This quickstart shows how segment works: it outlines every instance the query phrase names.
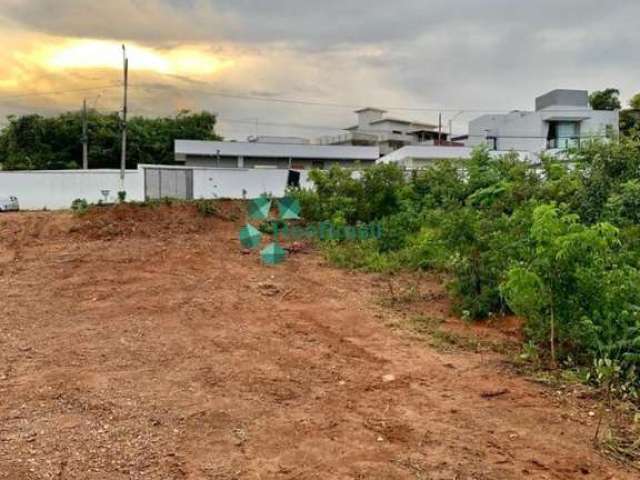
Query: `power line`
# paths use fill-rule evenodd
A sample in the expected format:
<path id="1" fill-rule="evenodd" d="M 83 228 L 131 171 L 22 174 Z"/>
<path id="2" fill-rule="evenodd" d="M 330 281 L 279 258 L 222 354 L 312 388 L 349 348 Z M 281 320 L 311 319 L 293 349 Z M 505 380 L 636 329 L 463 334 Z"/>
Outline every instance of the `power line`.
<path id="1" fill-rule="evenodd" d="M 320 101 L 304 99 L 292 99 L 280 97 L 269 97 L 212 90 L 196 89 L 189 88 L 185 89 L 180 89 L 170 86 L 174 90 L 185 90 L 189 92 L 248 101 L 254 101 L 312 106 L 355 109 L 362 108 L 362 104 L 354 104 Z M 467 113 L 501 114 L 506 113 L 530 113 L 530 111 L 495 109 L 481 109 L 475 108 L 469 109 L 453 108 L 416 107 L 402 106 L 378 106 L 377 108 L 392 111 L 406 111 L 440 113 L 456 113 L 456 116 Z M 47 96 L 100 90 L 123 87 L 121 83 L 101 86 L 42 92 L 32 92 L 1 97 L 0 101 L 39 96 Z M 166 85 L 140 84 L 142 85 L 129 85 L 129 88 L 146 89 L 167 89 Z M 585 112 L 585 109 L 544 109 L 545 113 L 566 113 Z"/>
<path id="2" fill-rule="evenodd" d="M 212 90 L 195 89 L 191 88 L 181 89 L 171 86 L 168 87 L 178 91 L 181 90 L 226 98 L 230 98 L 242 100 L 304 105 L 356 109 L 362 108 L 363 104 L 353 104 L 330 102 L 323 102 L 314 100 L 302 99 L 294 99 L 272 96 L 269 97 Z M 406 111 L 440 113 L 454 113 L 458 114 L 471 113 L 501 114 L 508 113 L 531 113 L 531 111 L 512 109 L 476 109 L 420 107 L 398 106 L 382 106 L 378 105 L 376 108 L 393 111 Z M 130 88 L 149 89 L 166 89 L 167 85 L 147 84 L 130 85 Z M 566 113 L 585 112 L 584 108 L 580 109 L 546 109 L 542 111 L 548 113 L 556 113 L 561 112 Z"/>
<path id="3" fill-rule="evenodd" d="M 353 104 L 330 102 L 325 102 L 303 99 L 291 99 L 279 97 L 268 97 L 211 90 L 193 89 L 188 87 L 188 92 L 199 93 L 214 96 L 243 100 L 290 104 L 297 104 L 311 106 L 333 107 L 337 108 L 354 109 L 362 108 L 363 104 Z M 392 111 L 412 111 L 416 112 L 447 113 L 457 112 L 480 113 L 501 113 L 508 112 L 508 110 L 464 109 L 456 108 L 434 108 L 418 107 L 396 106 L 378 106 L 380 109 Z M 167 86 L 157 85 L 136 85 L 129 88 L 156 89 L 165 89 Z"/>
<path id="4" fill-rule="evenodd" d="M 0 101 L 31 97 L 40 96 L 60 95 L 62 94 L 84 92 L 90 91 L 101 90 L 112 88 L 121 88 L 122 84 L 112 84 L 101 86 L 91 87 L 74 89 L 53 91 L 43 92 L 33 92 L 8 96 L 0 97 Z"/>

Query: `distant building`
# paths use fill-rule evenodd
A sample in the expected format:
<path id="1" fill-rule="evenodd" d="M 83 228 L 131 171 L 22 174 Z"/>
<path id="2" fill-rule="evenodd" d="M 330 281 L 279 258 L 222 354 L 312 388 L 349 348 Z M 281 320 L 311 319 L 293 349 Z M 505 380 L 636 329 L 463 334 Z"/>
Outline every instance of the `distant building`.
<path id="1" fill-rule="evenodd" d="M 513 150 L 537 153 L 550 150 L 555 151 L 579 146 L 582 142 L 595 138 L 604 138 L 619 134 L 619 113 L 615 111 L 598 111 L 590 108 L 587 90 L 554 90 L 537 98 L 535 102 L 535 111 L 515 111 L 505 114 L 487 114 L 473 120 L 469 123 L 469 137 L 466 143 L 467 147 L 487 144 L 491 150 Z"/>
<path id="2" fill-rule="evenodd" d="M 245 168 L 270 168 L 304 170 L 315 168 L 326 169 L 333 165 L 348 167 L 356 166 L 365 167 L 373 165 L 380 156 L 379 148 L 375 146 L 361 146 L 315 145 L 300 143 L 277 143 L 209 141 L 175 140 L 175 160 L 191 167 Z"/>
<path id="3" fill-rule="evenodd" d="M 326 136 L 318 139 L 319 144 L 330 145 L 378 145 L 381 155 L 385 155 L 393 151 L 408 145 L 415 145 L 425 142 L 433 141 L 437 143 L 439 138 L 442 142 L 447 140 L 447 135 L 443 132 L 439 135 L 437 126 L 432 124 L 413 121 L 385 116 L 386 111 L 381 109 L 368 107 L 355 112 L 358 117 L 358 124 L 345 129 L 346 133 L 335 136 Z"/>

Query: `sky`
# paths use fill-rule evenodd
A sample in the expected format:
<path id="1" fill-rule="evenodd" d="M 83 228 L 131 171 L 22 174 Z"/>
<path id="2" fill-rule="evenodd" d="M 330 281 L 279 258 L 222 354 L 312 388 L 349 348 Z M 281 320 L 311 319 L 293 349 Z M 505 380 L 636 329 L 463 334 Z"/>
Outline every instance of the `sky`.
<path id="1" fill-rule="evenodd" d="M 126 44 L 130 63 L 130 111 L 132 115 L 173 115 L 182 109 L 211 111 L 219 115 L 218 131 L 227 139 L 243 140 L 250 135 L 293 135 L 311 138 L 335 134 L 355 123 L 354 109 L 366 106 L 383 107 L 393 116 L 436 124 L 441 111 L 444 124 L 453 119 L 454 131 L 465 132 L 467 122 L 481 113 L 532 109 L 535 97 L 555 88 L 598 89 L 617 87 L 625 104 L 640 88 L 640 1 L 634 0 L 399 0 L 384 2 L 371 0 L 101 0 L 0 0 L 0 73 L 0 126 L 10 114 L 38 113 L 48 115 L 80 108 L 84 98 L 92 109 L 118 111 L 122 103 L 122 43 Z"/>

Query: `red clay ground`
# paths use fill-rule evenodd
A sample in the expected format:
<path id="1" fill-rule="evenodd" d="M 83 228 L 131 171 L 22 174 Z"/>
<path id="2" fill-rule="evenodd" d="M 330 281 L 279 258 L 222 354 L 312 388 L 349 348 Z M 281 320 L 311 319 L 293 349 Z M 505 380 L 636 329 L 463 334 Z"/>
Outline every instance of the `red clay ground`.
<path id="1" fill-rule="evenodd" d="M 263 267 L 255 255 L 243 255 L 237 240 L 238 222 L 199 217 L 191 206 L 143 210 L 127 207 L 94 213 L 79 219 L 67 213 L 23 213 L 0 215 L 0 479 L 365 479 L 631 479 L 639 476 L 599 455 L 590 444 L 596 420 L 588 415 L 589 405 L 578 404 L 512 373 L 496 353 L 438 352 L 409 332 L 397 327 L 400 316 L 379 303 L 388 290 L 386 279 L 329 268 L 316 254 L 299 254 L 277 267 Z M 447 303 L 436 281 L 423 280 L 421 292 L 432 292 L 422 314 L 447 319 Z M 506 389 L 507 393 L 489 399 L 482 395 Z"/>

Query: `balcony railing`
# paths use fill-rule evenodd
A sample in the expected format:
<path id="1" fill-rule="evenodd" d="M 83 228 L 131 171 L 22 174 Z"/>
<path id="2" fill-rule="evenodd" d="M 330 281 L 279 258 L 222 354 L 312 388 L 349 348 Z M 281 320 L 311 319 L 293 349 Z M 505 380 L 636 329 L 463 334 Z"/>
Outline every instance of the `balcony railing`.
<path id="1" fill-rule="evenodd" d="M 318 139 L 318 143 L 322 145 L 336 145 L 345 144 L 368 145 L 375 145 L 379 140 L 379 135 L 367 134 L 355 132 L 350 132 L 344 134 L 332 136 L 325 136 Z"/>
<path id="2" fill-rule="evenodd" d="M 564 150 L 576 148 L 580 148 L 581 144 L 581 138 L 576 136 L 570 137 L 562 137 L 550 139 L 547 142 L 547 149 L 559 149 Z"/>
<path id="3" fill-rule="evenodd" d="M 404 144 L 413 144 L 415 141 L 415 137 L 406 132 L 392 132 L 382 131 L 378 133 L 364 133 L 356 131 L 334 136 L 325 136 L 318 139 L 317 142 L 322 145 L 343 145 L 347 144 L 358 145 L 375 145 L 379 143 L 396 141 L 401 142 Z"/>

